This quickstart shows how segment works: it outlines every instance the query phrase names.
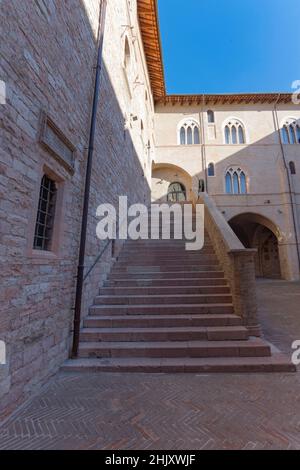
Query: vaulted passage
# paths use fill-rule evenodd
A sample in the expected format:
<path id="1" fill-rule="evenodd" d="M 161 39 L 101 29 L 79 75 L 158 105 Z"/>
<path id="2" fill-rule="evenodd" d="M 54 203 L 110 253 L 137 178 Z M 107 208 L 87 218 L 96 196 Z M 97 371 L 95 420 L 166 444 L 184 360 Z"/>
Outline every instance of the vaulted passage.
<path id="1" fill-rule="evenodd" d="M 279 257 L 278 239 L 276 235 L 277 230 L 271 221 L 257 214 L 248 213 L 235 216 L 229 223 L 232 228 L 240 240 L 246 248 L 257 248 L 256 262 L 255 265 L 257 277 L 272 278 L 278 279 L 281 278 L 280 255 Z"/>

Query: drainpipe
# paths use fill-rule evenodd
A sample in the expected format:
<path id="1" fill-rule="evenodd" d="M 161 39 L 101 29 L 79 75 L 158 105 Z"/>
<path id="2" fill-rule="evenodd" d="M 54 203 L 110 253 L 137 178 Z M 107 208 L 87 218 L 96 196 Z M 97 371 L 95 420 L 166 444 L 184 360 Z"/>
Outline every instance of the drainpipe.
<path id="1" fill-rule="evenodd" d="M 284 148 L 282 141 L 280 130 L 278 115 L 277 109 L 277 105 L 279 102 L 281 94 L 279 94 L 274 106 L 275 116 L 275 123 L 276 129 L 278 133 L 281 150 L 282 158 L 285 170 L 286 170 L 287 176 L 289 194 L 291 206 L 292 216 L 295 234 L 296 245 L 297 251 L 299 271 L 300 273 L 300 253 L 299 242 L 297 222 L 293 197 L 292 183 L 291 181 L 289 167 L 287 166 L 285 153 Z"/>
<path id="2" fill-rule="evenodd" d="M 205 139 L 204 118 L 204 113 L 203 111 L 205 103 L 205 96 L 203 93 L 202 97 L 202 101 L 201 110 L 199 114 L 199 118 L 201 130 L 201 149 L 202 163 L 202 167 L 204 172 L 205 186 L 205 190 L 208 194 L 208 186 L 207 167 L 206 160 L 205 143 Z"/>
<path id="3" fill-rule="evenodd" d="M 86 241 L 89 204 L 91 176 L 95 135 L 96 121 L 99 97 L 99 92 L 102 64 L 102 56 L 104 35 L 107 0 L 102 0 L 100 7 L 99 29 L 98 42 L 97 63 L 96 67 L 93 99 L 90 128 L 88 150 L 86 172 L 85 179 L 84 196 L 81 229 L 79 255 L 77 271 L 77 278 L 75 302 L 74 315 L 73 345 L 72 350 L 72 358 L 76 358 L 78 354 L 79 339 L 81 318 L 81 310 L 84 275 L 84 264 Z"/>

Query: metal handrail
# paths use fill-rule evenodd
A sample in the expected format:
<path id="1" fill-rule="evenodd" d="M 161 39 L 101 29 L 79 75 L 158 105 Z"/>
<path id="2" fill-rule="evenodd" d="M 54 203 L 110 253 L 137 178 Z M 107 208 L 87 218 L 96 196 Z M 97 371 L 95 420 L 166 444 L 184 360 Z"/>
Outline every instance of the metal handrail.
<path id="1" fill-rule="evenodd" d="M 113 239 L 109 239 L 104 247 L 97 256 L 94 262 L 90 267 L 84 276 L 83 281 L 84 283 L 85 281 L 93 270 L 102 257 L 105 252 L 112 242 L 116 240 Z M 122 227 L 126 219 L 127 221 L 127 214 L 126 217 L 123 218 L 121 222 L 120 227 Z M 118 222 L 116 225 L 116 234 L 118 231 Z"/>
<path id="2" fill-rule="evenodd" d="M 93 270 L 94 268 L 100 260 L 108 247 L 109 247 L 113 240 L 109 240 L 105 246 L 96 258 L 94 262 L 90 267 L 85 275 L 84 274 L 83 282 L 85 282 L 88 277 Z"/>

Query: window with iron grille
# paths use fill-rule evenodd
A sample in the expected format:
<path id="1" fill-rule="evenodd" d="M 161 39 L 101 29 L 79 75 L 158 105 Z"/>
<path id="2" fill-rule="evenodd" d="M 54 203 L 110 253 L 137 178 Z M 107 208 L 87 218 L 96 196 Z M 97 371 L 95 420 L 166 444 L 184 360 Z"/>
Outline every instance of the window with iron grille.
<path id="1" fill-rule="evenodd" d="M 33 248 L 39 250 L 50 251 L 53 232 L 54 221 L 56 200 L 56 196 L 57 190 L 55 181 L 51 180 L 47 175 L 44 175 L 41 182 L 38 210 L 37 215 Z"/>

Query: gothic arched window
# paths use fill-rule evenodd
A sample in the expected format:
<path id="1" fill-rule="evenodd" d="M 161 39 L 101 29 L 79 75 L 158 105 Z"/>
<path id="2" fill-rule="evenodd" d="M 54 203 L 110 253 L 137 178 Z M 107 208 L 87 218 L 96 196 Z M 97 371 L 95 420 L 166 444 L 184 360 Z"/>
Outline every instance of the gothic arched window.
<path id="1" fill-rule="evenodd" d="M 208 166 L 208 176 L 210 177 L 214 177 L 215 175 L 215 167 L 214 163 L 210 163 Z"/>
<path id="2" fill-rule="evenodd" d="M 297 123 L 297 120 L 293 118 L 288 118 L 285 122 L 281 130 L 282 140 L 283 144 L 300 144 L 300 125 L 298 121 Z"/>
<path id="3" fill-rule="evenodd" d="M 246 142 L 245 131 L 244 126 L 239 120 L 235 119 L 230 119 L 226 124 L 224 129 L 225 141 L 226 144 L 245 144 Z"/>
<path id="4" fill-rule="evenodd" d="M 231 168 L 227 170 L 225 177 L 225 185 L 226 193 L 229 194 L 247 194 L 247 189 L 246 176 L 244 172 L 241 168 L 237 167 L 231 167 Z"/>
<path id="5" fill-rule="evenodd" d="M 180 126 L 179 133 L 179 139 L 180 145 L 195 145 L 200 144 L 200 132 L 198 123 L 194 120 L 192 119 L 188 119 Z"/>

